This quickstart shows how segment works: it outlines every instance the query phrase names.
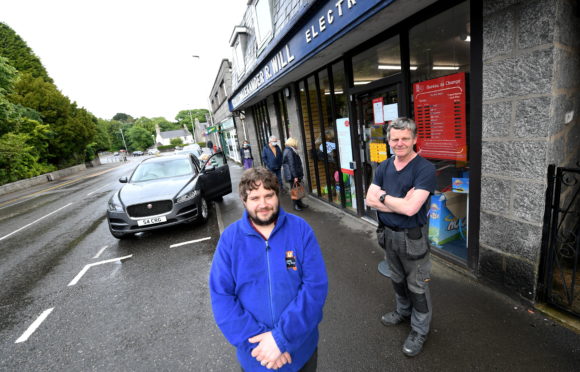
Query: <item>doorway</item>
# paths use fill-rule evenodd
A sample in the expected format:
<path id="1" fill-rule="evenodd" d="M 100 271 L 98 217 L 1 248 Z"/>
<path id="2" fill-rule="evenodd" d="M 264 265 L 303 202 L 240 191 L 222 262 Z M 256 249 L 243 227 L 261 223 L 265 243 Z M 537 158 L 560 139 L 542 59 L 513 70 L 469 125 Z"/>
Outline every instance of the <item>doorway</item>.
<path id="1" fill-rule="evenodd" d="M 401 83 L 388 85 L 368 92 L 359 93 L 355 97 L 358 129 L 360 145 L 361 172 L 362 198 L 364 199 L 368 190 L 374 178 L 376 169 L 380 163 L 390 157 L 390 153 L 386 136 L 386 131 L 388 124 L 402 114 L 402 108 L 400 104 L 401 90 Z M 363 202 L 363 211 L 362 215 L 378 222 L 377 212 L 369 207 Z"/>

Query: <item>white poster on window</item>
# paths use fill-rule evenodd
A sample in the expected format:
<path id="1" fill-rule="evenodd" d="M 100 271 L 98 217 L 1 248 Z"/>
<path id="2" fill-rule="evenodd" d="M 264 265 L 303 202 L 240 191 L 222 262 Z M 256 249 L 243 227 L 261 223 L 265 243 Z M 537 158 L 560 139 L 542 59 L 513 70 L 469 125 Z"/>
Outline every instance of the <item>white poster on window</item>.
<path id="1" fill-rule="evenodd" d="M 395 103 L 394 104 L 390 104 L 386 105 L 383 106 L 383 118 L 385 122 L 386 123 L 387 123 L 394 120 L 398 118 L 398 105 L 399 104 Z"/>
<path id="2" fill-rule="evenodd" d="M 374 120 L 374 124 L 377 125 L 382 125 L 384 124 L 383 113 L 383 99 L 384 98 L 380 97 L 372 100 L 373 106 Z"/>
<path id="3" fill-rule="evenodd" d="M 337 136 L 339 146 L 340 164 L 341 170 L 342 172 L 350 175 L 354 175 L 354 171 L 350 168 L 350 164 L 353 160 L 352 151 L 351 141 L 350 124 L 348 118 L 338 118 L 337 121 Z"/>

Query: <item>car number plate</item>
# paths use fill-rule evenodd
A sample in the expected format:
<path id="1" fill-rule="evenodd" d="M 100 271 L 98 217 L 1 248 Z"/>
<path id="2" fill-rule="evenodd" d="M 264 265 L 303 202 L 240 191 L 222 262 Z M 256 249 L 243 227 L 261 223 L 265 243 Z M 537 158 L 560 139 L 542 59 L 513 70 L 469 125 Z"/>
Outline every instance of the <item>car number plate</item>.
<path id="1" fill-rule="evenodd" d="M 165 216 L 160 216 L 162 217 L 157 217 L 139 220 L 137 221 L 139 226 L 142 226 L 155 224 L 160 223 L 168 221 L 167 220 Z"/>

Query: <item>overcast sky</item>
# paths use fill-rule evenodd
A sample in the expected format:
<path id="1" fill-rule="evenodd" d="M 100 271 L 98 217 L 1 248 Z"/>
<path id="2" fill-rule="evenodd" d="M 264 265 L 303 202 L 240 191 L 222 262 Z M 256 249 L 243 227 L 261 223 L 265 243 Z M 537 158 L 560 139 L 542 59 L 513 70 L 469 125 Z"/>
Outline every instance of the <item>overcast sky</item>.
<path id="1" fill-rule="evenodd" d="M 39 58 L 60 91 L 99 118 L 110 119 L 119 111 L 135 117 L 164 117 L 171 121 L 181 109 L 209 108 L 208 98 L 222 58 L 232 59 L 229 38 L 235 25 L 241 23 L 247 4 L 246 0 L 3 0 L 0 9 L 0 22 L 5 23 L 21 36 Z M 198 55 L 199 60 L 191 56 Z"/>

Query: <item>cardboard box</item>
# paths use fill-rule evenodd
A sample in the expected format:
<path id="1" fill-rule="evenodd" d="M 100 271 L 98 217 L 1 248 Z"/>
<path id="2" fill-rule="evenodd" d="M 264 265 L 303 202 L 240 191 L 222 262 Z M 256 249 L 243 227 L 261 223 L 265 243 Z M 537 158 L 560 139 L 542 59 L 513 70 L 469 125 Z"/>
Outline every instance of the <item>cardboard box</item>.
<path id="1" fill-rule="evenodd" d="M 465 236 L 466 222 L 466 205 L 467 195 L 451 192 L 446 192 L 441 194 L 433 195 L 430 200 L 429 219 L 429 231 L 428 236 L 431 243 L 437 246 L 445 244 L 461 237 L 461 233 L 459 228 L 460 222 Z"/>
<path id="2" fill-rule="evenodd" d="M 467 194 L 469 193 L 469 178 L 452 178 L 452 191 L 456 193 L 460 193 Z"/>

